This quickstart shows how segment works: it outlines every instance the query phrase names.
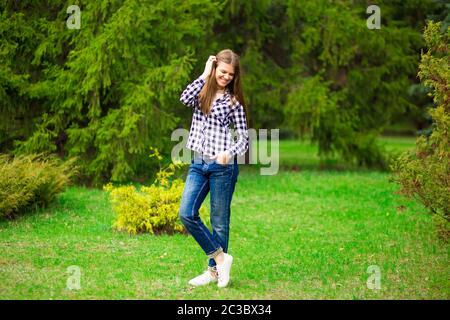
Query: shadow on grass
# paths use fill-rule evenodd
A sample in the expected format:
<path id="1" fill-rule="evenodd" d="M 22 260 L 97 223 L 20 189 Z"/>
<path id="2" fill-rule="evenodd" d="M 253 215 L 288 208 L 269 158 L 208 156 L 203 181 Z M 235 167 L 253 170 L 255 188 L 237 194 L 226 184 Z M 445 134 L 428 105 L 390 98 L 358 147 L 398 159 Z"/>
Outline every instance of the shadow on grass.
<path id="1" fill-rule="evenodd" d="M 37 205 L 31 205 L 22 209 L 18 212 L 15 212 L 9 215 L 0 217 L 0 228 L 5 227 L 9 224 L 14 223 L 18 223 L 24 220 L 29 219 L 35 218 L 41 216 L 46 213 L 51 212 L 58 206 L 57 201 L 56 201 L 45 207 L 40 207 Z"/>
<path id="2" fill-rule="evenodd" d="M 75 210 L 85 210 L 90 202 L 85 200 L 92 196 L 92 191 L 102 192 L 101 190 L 95 189 L 89 189 L 82 187 L 70 187 L 56 196 L 56 198 L 51 203 L 46 206 L 42 206 L 36 203 L 28 205 L 19 211 L 7 216 L 0 216 L 0 228 L 12 223 L 18 223 L 25 220 L 32 219 L 37 219 L 45 215 L 53 214 L 57 211 L 58 215 L 68 216 Z"/>

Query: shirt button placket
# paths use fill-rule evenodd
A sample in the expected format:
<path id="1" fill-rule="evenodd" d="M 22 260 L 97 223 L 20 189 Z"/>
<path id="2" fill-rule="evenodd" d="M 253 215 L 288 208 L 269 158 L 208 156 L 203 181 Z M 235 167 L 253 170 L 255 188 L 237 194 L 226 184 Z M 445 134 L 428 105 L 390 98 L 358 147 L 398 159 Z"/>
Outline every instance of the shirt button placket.
<path id="1" fill-rule="evenodd" d="M 202 115 L 203 117 L 203 125 L 201 131 L 202 129 L 202 150 L 204 153 L 205 149 L 205 144 L 206 138 L 205 129 L 207 125 L 207 121 L 208 117 L 207 115 Z"/>

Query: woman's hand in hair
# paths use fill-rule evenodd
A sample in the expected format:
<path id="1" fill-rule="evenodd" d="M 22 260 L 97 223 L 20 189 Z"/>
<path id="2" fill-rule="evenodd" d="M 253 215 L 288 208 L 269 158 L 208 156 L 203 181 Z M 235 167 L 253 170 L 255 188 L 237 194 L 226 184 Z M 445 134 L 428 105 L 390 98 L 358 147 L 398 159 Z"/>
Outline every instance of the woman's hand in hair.
<path id="1" fill-rule="evenodd" d="M 203 74 L 200 76 L 204 79 L 206 79 L 210 76 L 213 66 L 213 64 L 217 62 L 217 58 L 213 55 L 210 55 L 205 65 L 205 68 Z"/>

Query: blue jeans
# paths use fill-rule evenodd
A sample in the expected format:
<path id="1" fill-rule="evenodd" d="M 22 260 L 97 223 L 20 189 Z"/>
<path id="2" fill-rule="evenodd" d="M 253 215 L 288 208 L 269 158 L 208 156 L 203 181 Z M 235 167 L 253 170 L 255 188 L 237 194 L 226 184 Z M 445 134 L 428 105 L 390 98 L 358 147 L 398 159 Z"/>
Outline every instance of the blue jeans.
<path id="1" fill-rule="evenodd" d="M 199 244 L 209 259 L 208 264 L 211 268 L 216 265 L 214 257 L 223 252 L 228 252 L 230 217 L 230 208 L 232 197 L 239 172 L 236 156 L 226 165 L 220 164 L 206 156 L 203 156 L 196 154 L 190 165 L 180 204 L 179 215 L 181 221 L 189 232 Z M 199 217 L 199 210 L 209 191 L 210 193 L 210 219 L 212 230 L 212 234 Z"/>

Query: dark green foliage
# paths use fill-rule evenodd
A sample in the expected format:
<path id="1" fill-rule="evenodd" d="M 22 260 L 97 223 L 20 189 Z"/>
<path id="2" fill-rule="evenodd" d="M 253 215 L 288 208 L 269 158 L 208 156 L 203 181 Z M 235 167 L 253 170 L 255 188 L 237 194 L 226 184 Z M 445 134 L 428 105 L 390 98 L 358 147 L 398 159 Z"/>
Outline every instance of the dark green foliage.
<path id="1" fill-rule="evenodd" d="M 299 64 L 294 76 L 285 111 L 287 123 L 293 127 L 297 127 L 301 133 L 308 133 L 319 144 L 321 152 L 325 154 L 337 151 L 344 159 L 353 160 L 362 165 L 386 167 L 385 154 L 376 146 L 374 139 L 396 115 L 403 113 L 411 107 L 407 90 L 417 67 L 418 59 L 417 52 L 420 48 L 421 42 L 420 33 L 404 20 L 413 12 L 417 12 L 424 6 L 418 2 L 410 8 L 412 12 L 404 13 L 400 5 L 385 1 L 377 3 L 381 9 L 381 30 L 369 30 L 366 25 L 366 3 L 358 0 L 355 5 L 349 5 L 348 1 L 335 1 L 332 7 L 328 1 L 316 1 L 304 6 L 301 2 L 291 1 L 288 10 L 291 19 L 290 30 L 296 30 L 299 36 L 292 40 L 293 52 L 293 62 Z"/>
<path id="2" fill-rule="evenodd" d="M 1 64 L 6 66 L 0 79 L 3 100 L 0 110 L 5 116 L 2 120 L 2 149 L 22 153 L 49 151 L 65 156 L 77 156 L 80 160 L 83 175 L 97 183 L 107 179 L 122 181 L 148 171 L 148 149 L 150 145 L 162 148 L 170 141 L 170 133 L 179 120 L 173 107 L 178 105 L 179 90 L 189 81 L 193 63 L 192 43 L 204 37 L 217 13 L 213 1 L 174 1 L 90 1 L 78 2 L 81 9 L 81 26 L 79 30 L 66 28 L 68 4 L 62 1 L 31 8 L 16 2 L 2 9 L 2 40 Z M 35 15 L 24 17 L 29 11 Z M 139 167 L 147 162 L 147 167 Z"/>
<path id="3" fill-rule="evenodd" d="M 373 140 L 392 120 L 413 109 L 419 119 L 423 108 L 412 103 L 410 86 L 416 84 L 415 74 L 422 41 L 420 31 L 427 15 L 442 16 L 443 2 L 429 0 L 395 1 L 380 1 L 382 25 L 380 30 L 367 30 L 367 1 L 312 1 L 265 0 L 261 1 L 155 0 L 139 1 L 135 0 L 57 1 L 6 1 L 0 5 L 0 152 L 22 154 L 46 151 L 63 157 L 79 157 L 82 181 L 100 184 L 105 181 L 122 181 L 149 178 L 157 167 L 148 156 L 149 146 L 155 146 L 167 155 L 174 144 L 170 140 L 170 133 L 177 127 L 189 128 L 192 111 L 179 104 L 179 95 L 188 82 L 200 74 L 207 56 L 225 48 L 231 48 L 241 55 L 249 122 L 252 128 L 281 128 L 290 133 L 306 134 L 318 144 L 321 155 L 337 152 L 346 160 L 373 167 L 385 167 L 386 156 Z M 66 10 L 73 3 L 81 8 L 81 29 L 70 29 L 65 25 L 69 15 Z M 429 102 L 414 97 L 421 105 Z"/>

